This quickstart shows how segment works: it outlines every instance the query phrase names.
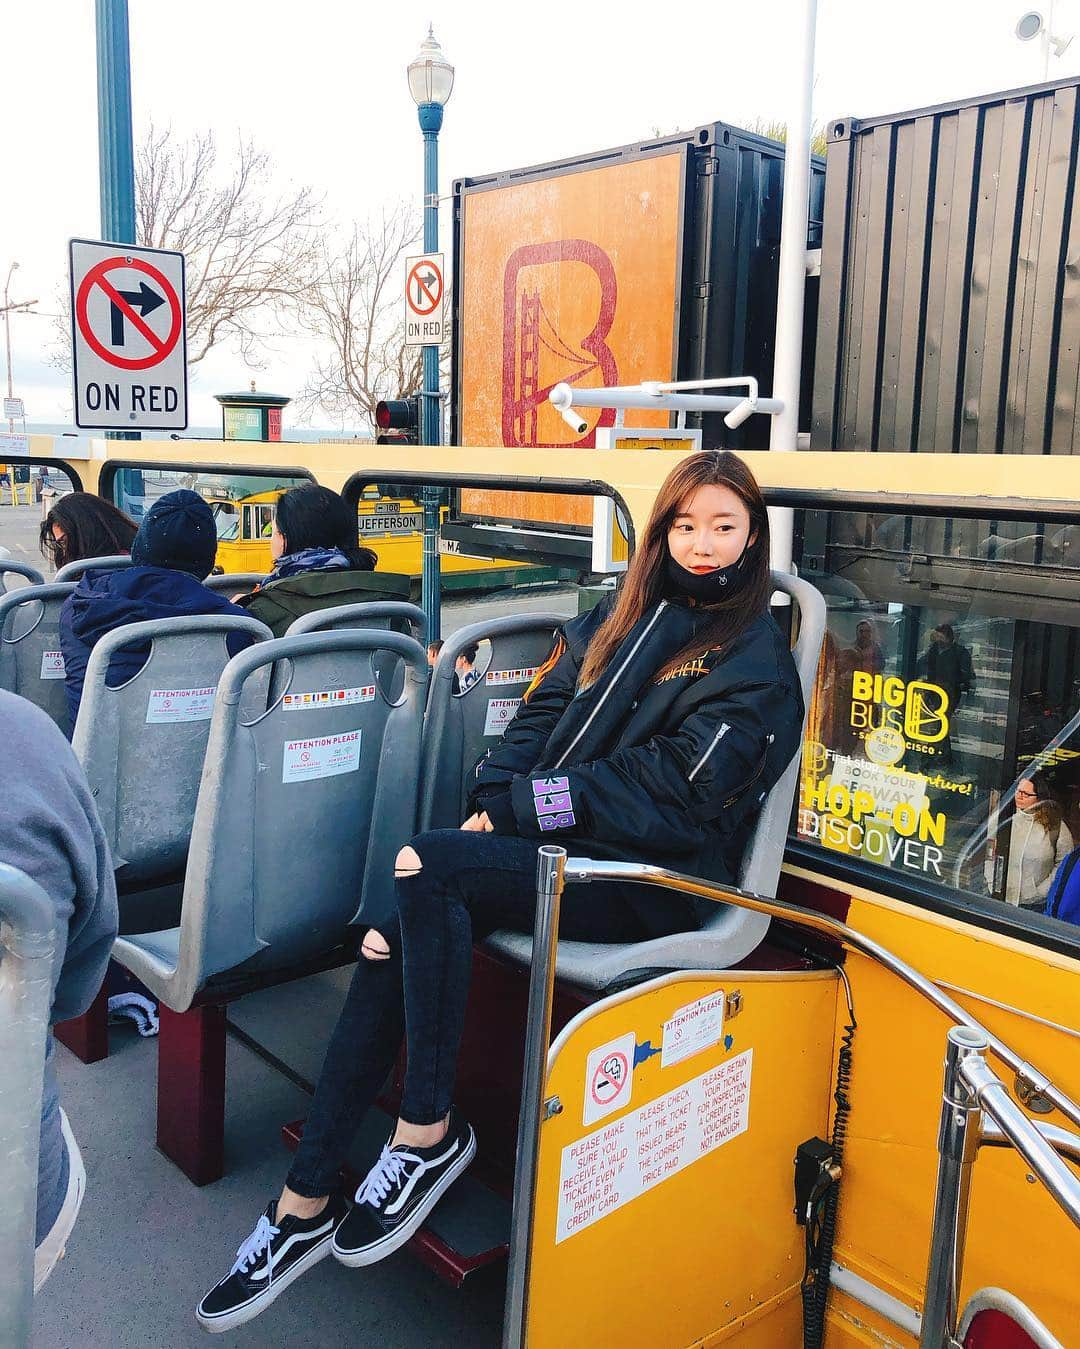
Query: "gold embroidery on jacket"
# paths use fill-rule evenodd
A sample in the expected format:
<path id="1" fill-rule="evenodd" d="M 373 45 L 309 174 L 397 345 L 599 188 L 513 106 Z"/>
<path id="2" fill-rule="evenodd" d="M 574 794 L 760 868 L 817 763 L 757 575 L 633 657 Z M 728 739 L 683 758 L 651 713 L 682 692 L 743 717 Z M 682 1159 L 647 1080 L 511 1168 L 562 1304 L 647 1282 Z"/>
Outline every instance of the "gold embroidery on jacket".
<path id="1" fill-rule="evenodd" d="M 698 657 L 692 658 L 673 670 L 662 675 L 655 681 L 658 685 L 672 679 L 688 677 L 692 678 L 702 676 L 709 673 L 709 668 L 705 663 L 711 653 L 707 651 Z"/>

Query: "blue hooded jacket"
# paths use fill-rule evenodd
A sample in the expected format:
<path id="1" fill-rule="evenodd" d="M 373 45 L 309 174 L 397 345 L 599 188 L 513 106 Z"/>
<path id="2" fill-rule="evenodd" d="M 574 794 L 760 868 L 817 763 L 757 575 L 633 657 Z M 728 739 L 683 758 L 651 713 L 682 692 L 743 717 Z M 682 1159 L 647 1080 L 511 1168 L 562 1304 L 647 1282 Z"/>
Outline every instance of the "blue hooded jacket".
<path id="1" fill-rule="evenodd" d="M 1080 925 L 1080 847 L 1075 847 L 1061 863 L 1052 883 L 1047 899 L 1045 914 L 1061 921 Z"/>
<path id="2" fill-rule="evenodd" d="M 186 572 L 161 566 L 136 566 L 112 571 L 90 570 L 80 580 L 75 591 L 64 601 L 59 618 L 60 646 L 64 656 L 66 689 L 73 728 L 77 717 L 88 661 L 93 647 L 102 636 L 120 626 L 153 619 L 206 614 L 232 614 L 245 617 L 245 611 Z M 124 683 L 140 671 L 149 656 L 149 644 L 124 648 L 111 658 L 106 683 L 112 688 Z M 231 656 L 251 643 L 246 634 L 236 633 L 227 638 L 227 648 Z"/>

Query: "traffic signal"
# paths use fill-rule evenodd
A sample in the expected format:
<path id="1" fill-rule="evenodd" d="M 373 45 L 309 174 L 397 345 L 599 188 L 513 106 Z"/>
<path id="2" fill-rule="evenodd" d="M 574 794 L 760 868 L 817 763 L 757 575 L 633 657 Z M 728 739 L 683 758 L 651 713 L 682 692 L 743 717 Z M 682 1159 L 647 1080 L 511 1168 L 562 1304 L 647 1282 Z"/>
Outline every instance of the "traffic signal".
<path id="1" fill-rule="evenodd" d="M 420 397 L 415 394 L 404 399 L 386 400 L 377 403 L 375 419 L 377 431 L 376 444 L 404 444 L 415 445 L 419 443 Z"/>

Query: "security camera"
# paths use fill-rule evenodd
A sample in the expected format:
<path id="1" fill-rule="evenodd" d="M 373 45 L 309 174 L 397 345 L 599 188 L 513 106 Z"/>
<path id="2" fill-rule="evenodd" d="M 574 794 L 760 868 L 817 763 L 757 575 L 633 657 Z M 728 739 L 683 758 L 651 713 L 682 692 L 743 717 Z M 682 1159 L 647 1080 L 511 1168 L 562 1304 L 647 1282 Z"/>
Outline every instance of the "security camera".
<path id="1" fill-rule="evenodd" d="M 588 424 L 574 408 L 559 408 L 560 414 L 569 427 L 573 430 L 576 435 L 584 435 L 588 428 Z"/>
<path id="2" fill-rule="evenodd" d="M 748 397 L 739 402 L 732 410 L 725 415 L 724 422 L 727 427 L 732 430 L 738 429 L 756 410 L 756 400 Z"/>
<path id="3" fill-rule="evenodd" d="M 1018 20 L 1015 27 L 1015 36 L 1021 41 L 1029 41 L 1038 37 L 1045 27 L 1045 21 L 1042 14 L 1037 11 L 1027 11 Z"/>

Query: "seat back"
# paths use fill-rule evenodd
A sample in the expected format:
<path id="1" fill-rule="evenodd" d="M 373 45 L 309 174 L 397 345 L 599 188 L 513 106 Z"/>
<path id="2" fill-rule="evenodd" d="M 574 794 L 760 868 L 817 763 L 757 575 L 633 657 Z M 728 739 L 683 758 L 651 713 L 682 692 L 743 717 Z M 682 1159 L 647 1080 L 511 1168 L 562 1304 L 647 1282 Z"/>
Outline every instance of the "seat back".
<path id="1" fill-rule="evenodd" d="M 117 870 L 125 882 L 165 875 L 185 864 L 216 688 L 229 658 L 226 642 L 231 633 L 248 633 L 257 643 L 271 638 L 270 630 L 254 618 L 217 614 L 168 618 L 130 624 L 107 633 L 96 643 L 89 660 L 72 744 L 91 785 Z M 122 685 L 110 688 L 105 682 L 111 657 L 124 646 L 150 644 L 149 658 L 137 674 Z"/>
<path id="2" fill-rule="evenodd" d="M 0 1094 L 0 1181 L 5 1199 L 0 1211 L 0 1345 L 29 1345 L 33 1292 L 36 1201 L 44 1062 L 57 937 L 55 906 L 37 883 L 17 868 L 0 864 L 0 1062 L 3 1066 L 4 1086 Z"/>
<path id="3" fill-rule="evenodd" d="M 0 688 L 24 697 L 46 712 L 68 737 L 71 731 L 65 682 L 65 673 L 59 638 L 59 616 L 64 601 L 75 588 L 75 583 L 54 583 L 23 587 L 0 597 Z"/>
<path id="4" fill-rule="evenodd" d="M 552 612 L 490 619 L 467 626 L 446 640 L 434 670 L 424 731 L 419 829 L 455 828 L 463 821 L 469 785 L 466 779 L 481 755 L 498 743 L 534 673 L 551 651 L 556 631 L 566 619 Z M 483 676 L 462 694 L 456 693 L 455 662 L 464 649 L 485 639 L 491 641 L 491 660 Z"/>
<path id="5" fill-rule="evenodd" d="M 182 1011 L 211 980 L 243 966 L 245 976 L 288 969 L 341 946 L 355 924 L 384 923 L 393 911 L 393 867 L 396 853 L 414 834 L 421 730 L 428 680 L 426 653 L 421 645 L 400 634 L 366 630 L 309 633 L 273 640 L 234 657 L 220 680 L 194 825 L 183 901 L 177 970 L 167 996 L 168 1005 Z M 245 720 L 240 706 L 246 683 L 275 664 L 291 669 L 287 688 L 259 718 Z M 405 688 L 396 706 L 383 697 L 371 675 L 373 658 L 385 652 L 406 662 Z"/>
<path id="6" fill-rule="evenodd" d="M 11 559 L 0 559 L 0 597 L 7 593 L 6 577 L 10 575 L 17 575 L 26 579 L 30 584 L 37 585 L 44 584 L 44 575 L 34 567 Z"/>
<path id="7" fill-rule="evenodd" d="M 293 621 L 284 635 L 291 636 L 313 631 L 344 630 L 356 628 L 406 632 L 417 642 L 425 645 L 427 624 L 423 610 L 411 603 L 396 601 L 373 601 L 331 607 L 304 614 Z M 401 698 L 406 672 L 402 660 L 389 652 L 381 652 L 372 659 L 378 686 L 392 703 Z M 280 690 L 276 672 L 272 682 L 273 696 Z"/>
<path id="8" fill-rule="evenodd" d="M 66 564 L 57 571 L 55 580 L 59 582 L 76 581 L 86 572 L 92 570 L 100 570 L 105 571 L 123 569 L 133 565 L 131 557 L 126 553 L 77 560 Z"/>
<path id="9" fill-rule="evenodd" d="M 207 576 L 202 583 L 208 588 L 217 592 L 225 592 L 230 595 L 235 594 L 248 593 L 267 579 L 264 573 L 226 573 Z"/>

